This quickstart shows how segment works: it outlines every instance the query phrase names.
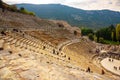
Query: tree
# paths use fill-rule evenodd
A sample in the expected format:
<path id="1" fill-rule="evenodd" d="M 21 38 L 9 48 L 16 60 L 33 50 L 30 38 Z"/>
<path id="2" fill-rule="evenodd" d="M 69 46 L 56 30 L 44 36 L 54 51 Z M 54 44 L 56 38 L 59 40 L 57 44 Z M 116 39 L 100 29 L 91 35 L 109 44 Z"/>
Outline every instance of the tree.
<path id="1" fill-rule="evenodd" d="M 114 25 L 110 25 L 108 28 L 108 35 L 111 36 L 111 39 L 110 38 L 108 39 L 113 41 L 114 39 L 115 33 L 115 29 Z"/>
<path id="2" fill-rule="evenodd" d="M 24 14 L 28 14 L 28 11 L 23 7 L 21 7 L 20 10 L 20 12 Z"/>
<path id="3" fill-rule="evenodd" d="M 82 28 L 81 31 L 82 35 L 87 35 L 91 33 L 94 33 L 92 29 L 86 28 Z"/>
<path id="4" fill-rule="evenodd" d="M 112 25 L 111 25 L 108 27 L 99 29 L 96 33 L 96 36 L 99 37 L 99 36 L 104 38 L 106 40 L 116 40 L 114 39 L 115 33 L 115 27 Z"/>
<path id="5" fill-rule="evenodd" d="M 114 39 L 114 32 L 112 32 L 111 34 L 112 42 Z"/>
<path id="6" fill-rule="evenodd" d="M 104 43 L 104 38 L 100 37 L 99 40 L 100 43 Z"/>
<path id="7" fill-rule="evenodd" d="M 93 41 L 94 40 L 94 36 L 91 32 L 89 35 L 88 33 L 88 38 Z"/>
<path id="8" fill-rule="evenodd" d="M 20 10 L 20 12 L 24 14 L 31 15 L 35 16 L 35 13 L 34 12 L 30 12 L 23 7 L 21 7 Z"/>
<path id="9" fill-rule="evenodd" d="M 97 42 L 97 38 L 95 34 L 94 37 L 94 41 Z"/>
<path id="10" fill-rule="evenodd" d="M 18 10 L 16 5 L 10 5 L 9 8 L 10 11 L 17 12 Z"/>
<path id="11" fill-rule="evenodd" d="M 120 24 L 117 24 L 116 31 L 116 40 L 119 41 L 120 41 Z"/>
<path id="12" fill-rule="evenodd" d="M 21 12 L 22 11 L 26 9 L 23 7 L 20 8 Z"/>
<path id="13" fill-rule="evenodd" d="M 2 0 L 0 0 L 0 8 L 2 8 L 3 4 Z"/>
<path id="14" fill-rule="evenodd" d="M 0 8 L 2 8 L 2 12 L 6 11 L 5 10 L 5 6 L 4 8 L 3 2 L 4 1 L 0 0 Z"/>
<path id="15" fill-rule="evenodd" d="M 99 42 L 100 34 L 100 32 L 98 31 L 96 32 L 97 42 Z"/>

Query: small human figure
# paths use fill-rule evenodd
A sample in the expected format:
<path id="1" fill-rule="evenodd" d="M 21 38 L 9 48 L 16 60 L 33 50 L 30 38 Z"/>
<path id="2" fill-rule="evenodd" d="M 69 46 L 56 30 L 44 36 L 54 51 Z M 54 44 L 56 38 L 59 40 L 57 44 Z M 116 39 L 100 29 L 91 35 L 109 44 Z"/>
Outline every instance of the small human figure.
<path id="1" fill-rule="evenodd" d="M 55 54 L 55 50 L 53 48 L 53 54 Z"/>
<path id="2" fill-rule="evenodd" d="M 70 57 L 68 57 L 68 60 L 70 60 Z"/>
<path id="3" fill-rule="evenodd" d="M 90 72 L 90 67 L 88 67 L 88 70 L 87 68 L 86 72 Z"/>
<path id="4" fill-rule="evenodd" d="M 43 50 L 47 47 L 43 46 Z"/>
<path id="5" fill-rule="evenodd" d="M 96 53 L 99 53 L 101 51 L 98 49 L 97 48 Z"/>
<path id="6" fill-rule="evenodd" d="M 115 65 L 114 68 L 115 70 Z"/>
<path id="7" fill-rule="evenodd" d="M 117 68 L 118 67 L 114 66 L 114 69 L 117 70 Z"/>
<path id="8" fill-rule="evenodd" d="M 117 66 L 116 69 L 117 71 Z"/>
<path id="9" fill-rule="evenodd" d="M 21 54 L 17 54 L 21 57 L 23 56 Z"/>
<path id="10" fill-rule="evenodd" d="M 113 58 L 112 61 L 113 63 Z"/>
<path id="11" fill-rule="evenodd" d="M 104 75 L 105 73 L 103 69 L 102 68 L 101 74 Z"/>
<path id="12" fill-rule="evenodd" d="M 109 58 L 110 63 L 111 61 L 111 59 Z"/>

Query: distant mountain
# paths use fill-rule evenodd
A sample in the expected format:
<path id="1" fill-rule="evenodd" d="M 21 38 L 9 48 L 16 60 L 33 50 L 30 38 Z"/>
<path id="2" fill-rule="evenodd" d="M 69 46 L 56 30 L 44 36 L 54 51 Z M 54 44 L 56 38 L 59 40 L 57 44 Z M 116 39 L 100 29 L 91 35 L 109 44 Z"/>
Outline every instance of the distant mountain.
<path id="1" fill-rule="evenodd" d="M 32 11 L 36 13 L 36 15 L 40 17 L 41 18 L 49 19 L 60 20 L 64 20 L 71 24 L 71 25 L 75 26 L 86 27 L 95 28 L 99 28 L 108 26 L 112 24 L 115 24 L 120 23 L 120 12 L 113 11 L 107 10 L 86 10 L 78 9 L 71 7 L 59 4 L 42 4 L 38 5 L 30 4 L 17 4 L 17 6 L 18 8 L 23 7 L 29 10 L 30 11 Z"/>

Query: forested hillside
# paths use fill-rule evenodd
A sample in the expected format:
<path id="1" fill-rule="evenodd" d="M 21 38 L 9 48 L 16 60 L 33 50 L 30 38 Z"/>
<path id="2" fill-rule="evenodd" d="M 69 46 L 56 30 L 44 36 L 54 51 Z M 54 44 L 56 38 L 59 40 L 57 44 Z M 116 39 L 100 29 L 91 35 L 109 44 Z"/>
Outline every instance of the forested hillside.
<path id="1" fill-rule="evenodd" d="M 72 7 L 64 6 L 66 5 L 56 4 L 44 4 L 40 5 L 26 4 L 17 4 L 17 7 L 23 7 L 27 9 L 36 13 L 36 15 L 42 18 L 49 19 L 60 20 L 64 20 L 71 24 L 72 25 L 80 27 L 86 27 L 95 28 L 97 29 L 102 27 L 106 27 L 112 24 L 115 24 L 120 23 L 120 12 L 118 12 L 107 10 L 87 10 L 77 9 Z"/>

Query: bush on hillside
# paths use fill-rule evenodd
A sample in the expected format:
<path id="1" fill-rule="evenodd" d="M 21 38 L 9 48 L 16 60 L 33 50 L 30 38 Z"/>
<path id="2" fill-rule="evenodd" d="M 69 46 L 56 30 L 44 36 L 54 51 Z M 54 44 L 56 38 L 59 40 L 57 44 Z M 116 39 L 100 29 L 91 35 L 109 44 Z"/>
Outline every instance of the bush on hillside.
<path id="1" fill-rule="evenodd" d="M 93 34 L 94 33 L 92 29 L 87 28 L 83 28 L 82 27 L 81 32 L 83 36 L 86 35 L 90 34 L 91 32 Z"/>
<path id="2" fill-rule="evenodd" d="M 17 5 L 9 5 L 5 3 L 1 0 L 0 1 L 0 8 L 2 8 L 3 12 L 6 10 L 14 12 L 19 12 L 24 14 L 31 15 L 35 16 L 35 13 L 34 12 L 30 12 L 28 11 L 23 7 L 21 7 L 19 11 L 16 6 Z"/>
<path id="3" fill-rule="evenodd" d="M 28 11 L 23 7 L 21 7 L 20 10 L 21 13 L 31 15 L 35 16 L 35 13 L 34 12 L 30 12 Z"/>
<path id="4" fill-rule="evenodd" d="M 35 13 L 33 12 L 29 12 L 29 15 L 31 15 L 35 16 Z"/>

